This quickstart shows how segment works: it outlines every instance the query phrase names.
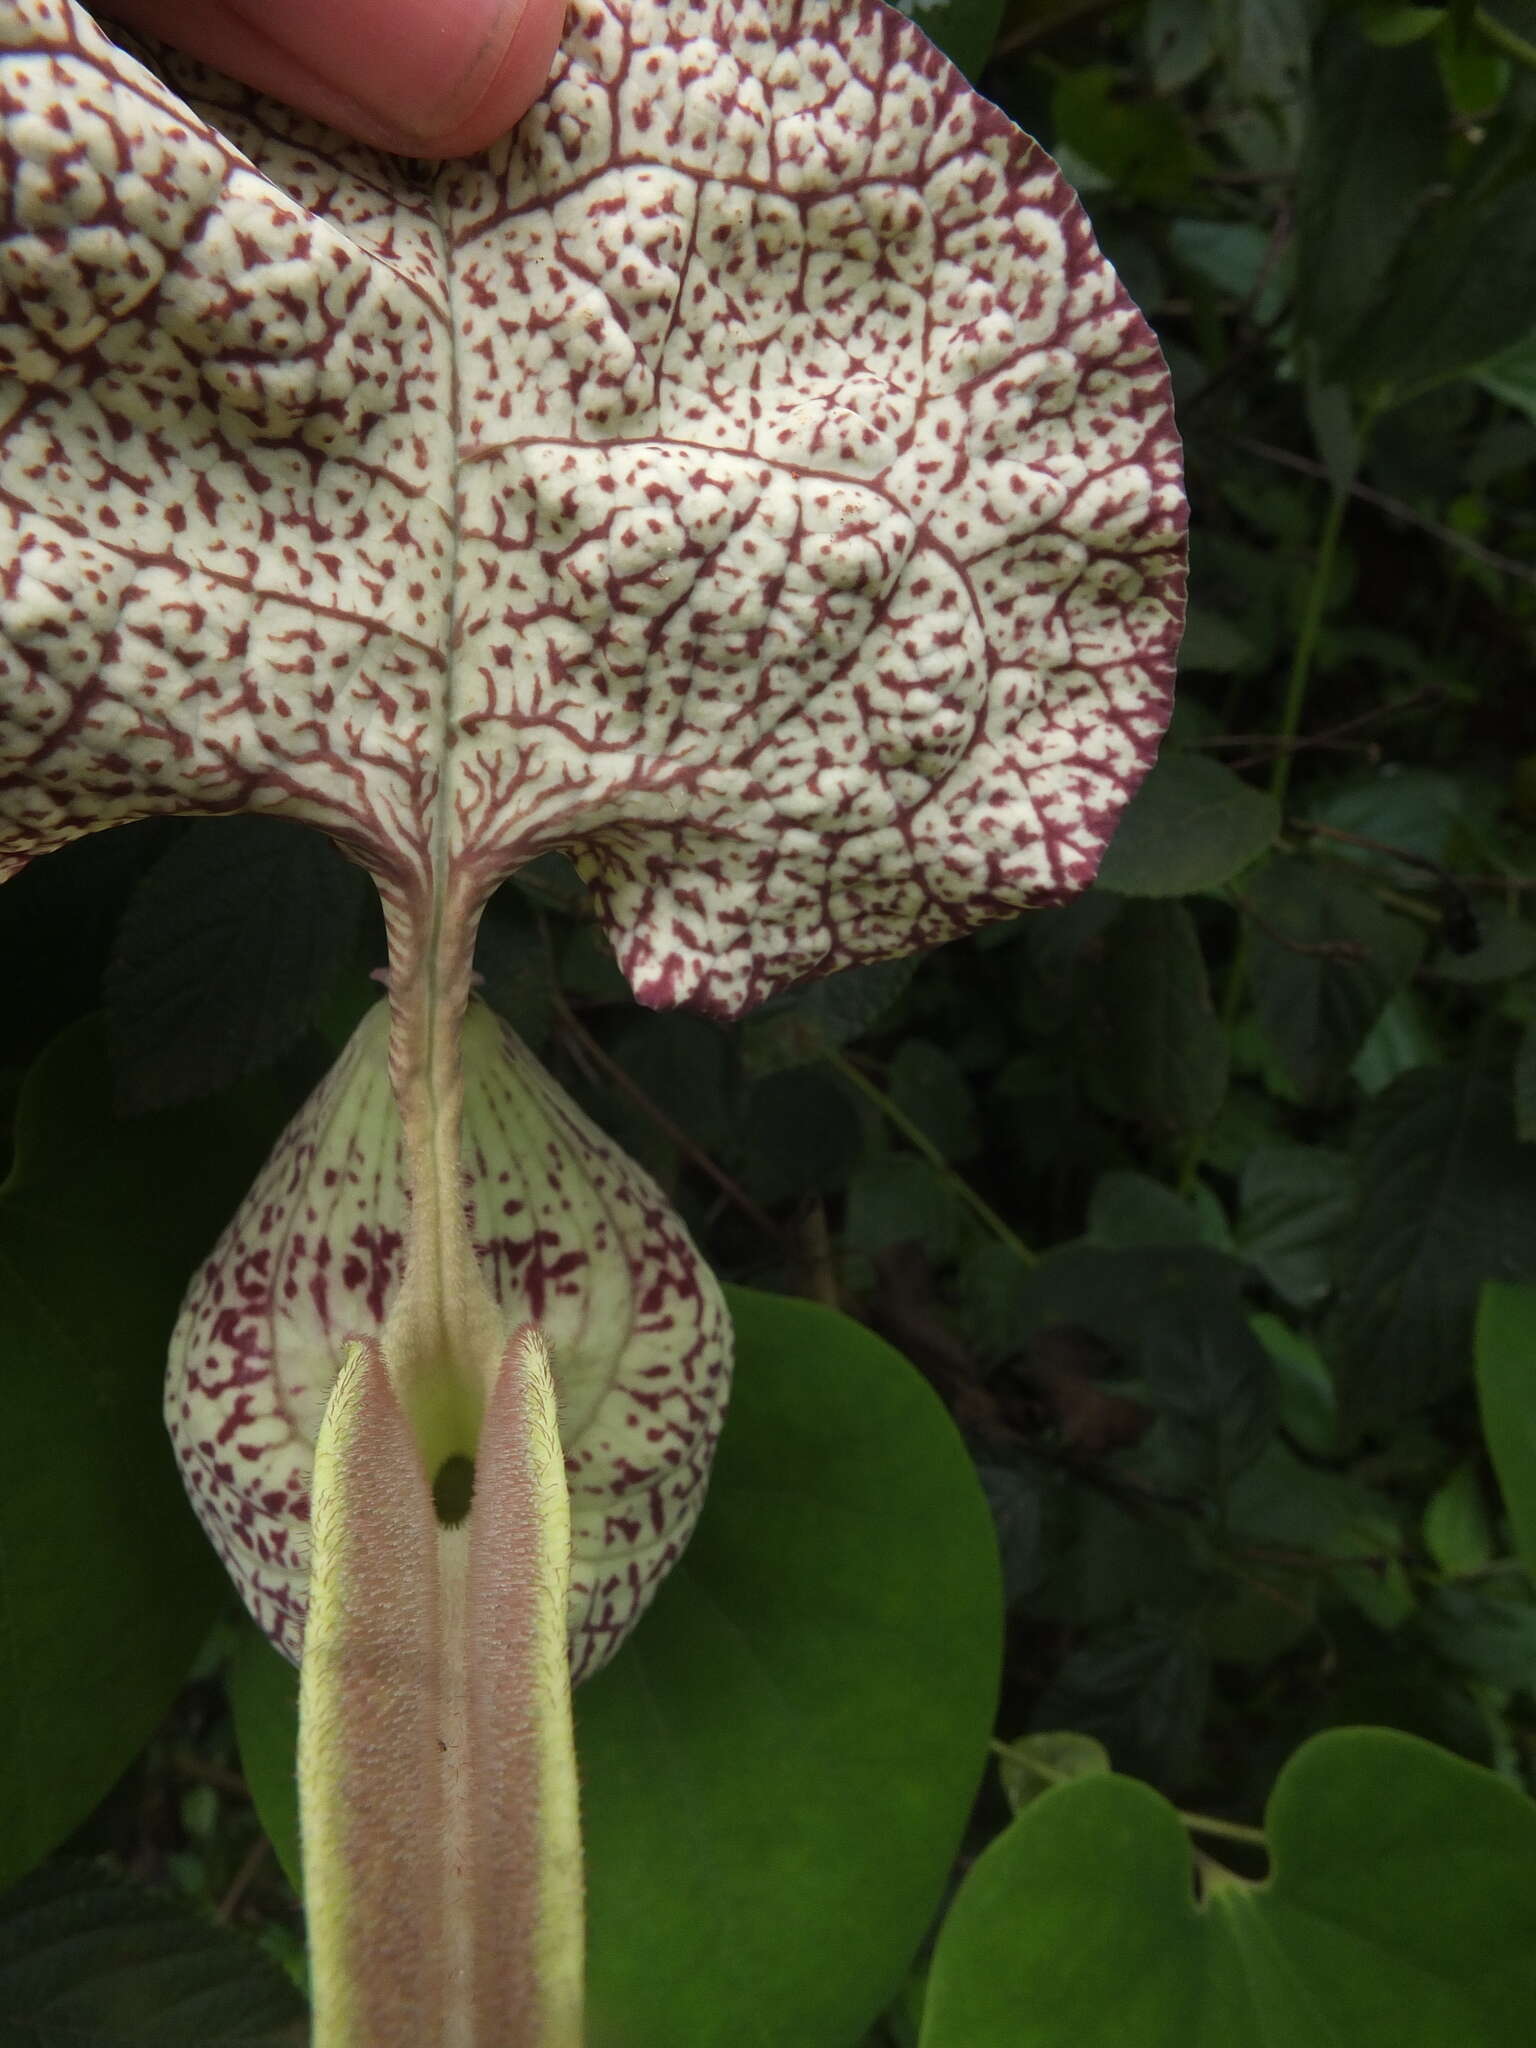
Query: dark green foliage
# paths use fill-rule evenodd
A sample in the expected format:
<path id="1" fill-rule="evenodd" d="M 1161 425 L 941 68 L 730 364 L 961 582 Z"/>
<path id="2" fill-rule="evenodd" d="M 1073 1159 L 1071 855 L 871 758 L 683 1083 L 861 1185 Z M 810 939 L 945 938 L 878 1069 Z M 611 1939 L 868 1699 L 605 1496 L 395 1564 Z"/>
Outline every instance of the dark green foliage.
<path id="1" fill-rule="evenodd" d="M 305 2006 L 288 1978 L 246 1938 L 203 1921 L 182 1904 L 84 1864 L 65 1863 L 35 1873 L 0 1899 L 0 2048 L 236 2048 L 302 2048 L 309 2036 Z"/>
<path id="2" fill-rule="evenodd" d="M 1211 1005 L 1205 968 L 1190 913 L 1180 903 L 1128 902 L 1100 939 L 1078 979 L 1078 1063 L 1084 1089 L 1108 1112 L 1164 1136 L 1209 1125 L 1221 1106 L 1227 1079 L 1228 1047 Z"/>
<path id="3" fill-rule="evenodd" d="M 1166 751 L 1129 805 L 1099 871 L 1098 886 L 1129 896 L 1178 896 L 1214 889 L 1234 878 L 1273 843 L 1280 820 L 1274 801 L 1208 757 Z"/>
<path id="4" fill-rule="evenodd" d="M 145 875 L 120 926 L 105 985 L 119 1093 L 127 1109 L 143 1110 L 207 1096 L 268 1065 L 293 1047 L 352 963 L 372 892 L 366 878 L 317 834 L 286 821 L 240 817 L 192 824 Z"/>
<path id="5" fill-rule="evenodd" d="M 0 1194 L 0 1327 L 4 1332 L 5 1427 L 0 1442 L 0 1884 L 26 1870 L 81 1823 L 146 1741 L 173 1701 L 222 1597 L 222 1576 L 187 1506 L 158 1412 L 168 1340 L 186 1281 L 259 1163 L 270 1133 L 273 1099 L 247 1090 L 212 1113 L 183 1111 L 130 1121 L 115 1119 L 102 1031 L 89 1020 L 66 1031 L 32 1073 L 17 1110 L 16 1162 Z"/>
<path id="6" fill-rule="evenodd" d="M 1367 883 L 1346 867 L 1281 855 L 1255 875 L 1244 899 L 1252 927 L 1251 979 L 1258 1020 L 1289 1081 L 1301 1097 L 1315 1097 L 1340 1084 L 1392 993 L 1409 977 L 1423 947 L 1417 927 L 1385 909 Z"/>
<path id="7" fill-rule="evenodd" d="M 1350 357 L 1350 341 L 1381 304 L 1384 282 L 1410 234 L 1443 158 L 1449 115 L 1432 50 L 1422 42 L 1385 49 L 1368 44 L 1356 22 L 1340 14 L 1329 26 L 1320 46 L 1297 185 L 1297 315 L 1317 348 L 1323 375 L 1333 380 Z"/>
<path id="8" fill-rule="evenodd" d="M 1359 1419 L 1377 1423 L 1393 1421 L 1458 1385 L 1471 1370 L 1472 1327 L 1481 1281 L 1536 1276 L 1536 1150 L 1515 1139 L 1507 1087 L 1469 1066 L 1406 1073 L 1372 1104 L 1361 1123 L 1360 1202 L 1340 1251 L 1339 1364 L 1345 1402 Z"/>

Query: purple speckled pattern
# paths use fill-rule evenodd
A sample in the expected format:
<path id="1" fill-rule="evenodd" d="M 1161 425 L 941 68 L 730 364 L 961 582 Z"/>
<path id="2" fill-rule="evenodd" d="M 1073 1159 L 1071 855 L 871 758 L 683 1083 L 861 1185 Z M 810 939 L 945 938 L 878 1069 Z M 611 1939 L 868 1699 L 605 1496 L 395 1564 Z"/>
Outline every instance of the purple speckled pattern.
<path id="1" fill-rule="evenodd" d="M 0 873 L 88 829 L 149 813 L 278 810 L 326 828 L 378 874 L 405 959 L 448 892 L 469 906 L 519 863 L 552 846 L 573 852 L 638 996 L 731 1014 L 806 975 L 908 951 L 1084 886 L 1165 724 L 1183 597 L 1184 497 L 1164 364 L 1055 166 L 896 14 L 869 0 L 577 0 L 548 90 L 515 132 L 481 158 L 424 169 L 374 153 L 179 59 L 145 70 L 66 0 L 10 0 L 0 24 Z"/>
<path id="2" fill-rule="evenodd" d="M 553 1353 L 572 1519 L 573 1573 L 569 1615 L 573 1678 L 599 1668 L 638 1618 L 695 1524 L 730 1382 L 731 1327 L 718 1285 L 659 1189 L 568 1100 L 512 1032 L 479 1003 L 466 1020 L 463 1160 L 469 1229 L 478 1267 L 511 1331 L 535 1321 Z M 191 1284 L 173 1340 L 165 1412 L 191 1500 L 255 1619 L 291 1659 L 299 1656 L 307 1595 L 309 1493 L 315 1436 L 349 1337 L 377 1334 L 401 1276 L 409 1215 L 398 1120 L 386 1073 L 387 1014 L 382 1004 L 362 1022 L 338 1063 L 285 1132 L 238 1213 Z"/>
<path id="3" fill-rule="evenodd" d="M 514 132 L 481 157 L 427 168 L 380 155 L 179 58 L 117 47 L 72 0 L 10 0 L 0 13 L 0 878 L 79 834 L 149 814 L 275 812 L 330 832 L 380 883 L 390 939 L 392 1097 L 381 1012 L 291 1128 L 187 1298 L 167 1409 L 192 1496 L 259 1621 L 294 1655 L 303 1624 L 310 1447 L 348 1335 L 377 1333 L 395 1301 L 408 1376 L 445 1300 L 428 1253 L 411 1261 L 402 1113 L 419 1217 L 453 1215 L 463 1168 L 475 1265 L 510 1329 L 532 1318 L 552 1341 L 576 1532 L 573 1665 L 592 1669 L 637 1615 L 696 1515 L 729 1373 L 729 1333 L 716 1287 L 656 1190 L 564 1101 L 523 1050 L 470 1010 L 464 1128 L 456 1132 L 457 1034 L 480 905 L 504 876 L 551 847 L 575 858 L 638 998 L 732 1014 L 808 976 L 908 952 L 1085 886 L 1166 722 L 1183 601 L 1185 508 L 1166 368 L 1055 166 L 880 0 L 576 0 L 546 94 Z"/>

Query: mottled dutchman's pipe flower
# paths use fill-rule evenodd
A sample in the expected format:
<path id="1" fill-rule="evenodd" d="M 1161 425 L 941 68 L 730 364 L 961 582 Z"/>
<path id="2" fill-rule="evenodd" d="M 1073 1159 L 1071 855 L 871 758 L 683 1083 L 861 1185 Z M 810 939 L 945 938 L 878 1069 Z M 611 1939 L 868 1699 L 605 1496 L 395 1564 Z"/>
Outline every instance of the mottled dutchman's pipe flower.
<path id="1" fill-rule="evenodd" d="M 660 1190 L 567 1099 L 512 1031 L 477 1002 L 465 1018 L 462 1150 L 466 1220 L 476 1263 L 510 1335 L 525 1322 L 537 1327 L 551 1351 L 571 1515 L 570 1635 L 573 1679 L 597 1669 L 629 1633 L 696 1521 L 729 1382 L 732 1336 L 719 1286 Z M 193 1503 L 257 1623 L 296 1662 L 300 1654 L 309 1575 L 309 1500 L 316 1440 L 348 1338 L 380 1338 L 403 1272 L 411 1216 L 402 1134 L 387 1071 L 388 1008 L 381 1004 L 362 1023 L 334 1068 L 289 1126 L 238 1212 L 191 1286 L 172 1342 L 166 1417 Z M 473 1472 L 470 1440 L 430 1472 L 444 1516 L 462 1515 Z"/>
<path id="2" fill-rule="evenodd" d="M 1166 368 L 1055 165 L 880 0 L 575 0 L 547 91 L 514 132 L 478 157 L 424 169 L 351 142 L 183 59 L 117 48 L 73 0 L 11 0 L 0 12 L 0 878 L 76 836 L 140 817 L 261 811 L 318 826 L 377 879 L 389 934 L 388 1092 L 381 1020 L 372 1020 L 289 1134 L 193 1291 L 179 1332 L 171 1420 L 198 1503 L 258 1617 L 294 1652 L 304 1600 L 303 1499 L 313 1506 L 301 1682 L 300 1775 L 317 2044 L 565 2048 L 581 2039 L 581 1890 L 567 1640 L 585 1669 L 633 1617 L 695 1510 L 726 1371 L 719 1302 L 673 1218 L 469 999 L 475 924 L 493 888 L 547 848 L 571 854 L 638 998 L 730 1015 L 809 976 L 905 953 L 1085 887 L 1166 722 L 1184 594 L 1184 497 Z"/>

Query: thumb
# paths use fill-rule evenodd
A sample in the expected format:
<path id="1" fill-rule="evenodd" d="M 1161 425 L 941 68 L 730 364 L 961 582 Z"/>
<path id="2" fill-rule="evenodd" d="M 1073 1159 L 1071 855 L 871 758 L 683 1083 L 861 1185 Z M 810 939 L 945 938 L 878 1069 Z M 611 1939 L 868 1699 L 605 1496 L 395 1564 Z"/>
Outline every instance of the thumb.
<path id="1" fill-rule="evenodd" d="M 511 127 L 541 91 L 558 42 L 565 0 L 106 0 L 112 15 L 366 142 L 400 153 L 432 157 L 473 153 Z"/>

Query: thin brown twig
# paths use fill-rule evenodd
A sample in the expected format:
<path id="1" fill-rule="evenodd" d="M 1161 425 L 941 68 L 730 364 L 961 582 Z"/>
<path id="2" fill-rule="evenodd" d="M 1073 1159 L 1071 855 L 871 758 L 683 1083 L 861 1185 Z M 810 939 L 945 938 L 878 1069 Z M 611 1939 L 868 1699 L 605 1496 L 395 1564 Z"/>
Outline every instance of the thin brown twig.
<path id="1" fill-rule="evenodd" d="M 1443 702 L 1447 694 L 1444 685 L 1425 682 L 1407 696 L 1385 705 L 1377 705 L 1312 735 L 1298 735 L 1292 738 L 1272 733 L 1213 735 L 1188 743 L 1193 750 L 1206 751 L 1236 750 L 1246 747 L 1262 748 L 1269 753 L 1283 749 L 1294 751 L 1331 745 L 1369 725 L 1394 718 L 1410 710 L 1430 709 Z"/>
<path id="2" fill-rule="evenodd" d="M 238 1868 L 230 1885 L 215 1909 L 215 1919 L 224 1924 L 230 1923 L 271 1851 L 271 1843 L 265 1833 L 258 1833 Z"/>
<path id="3" fill-rule="evenodd" d="M 1359 1568 L 1365 1568 L 1380 1574 L 1399 1561 L 1393 1553 L 1367 1553 L 1345 1556 L 1337 1556 L 1282 1547 L 1256 1544 L 1240 1546 L 1233 1554 L 1244 1560 L 1299 1572 L 1322 1573 Z"/>
<path id="4" fill-rule="evenodd" d="M 246 1782 L 239 1773 L 208 1761 L 189 1752 L 177 1750 L 171 1758 L 172 1769 L 179 1777 L 211 1786 L 226 1797 L 248 1802 L 250 1795 Z"/>
<path id="5" fill-rule="evenodd" d="M 1536 566 L 1495 551 L 1422 513 L 1407 502 L 1356 481 L 1347 486 L 1347 494 L 1419 530 L 1439 542 L 1495 570 L 1536 586 Z M 1232 444 L 1260 458 L 1318 480 L 1330 480 L 1326 463 L 1243 435 L 1231 436 Z"/>
<path id="6" fill-rule="evenodd" d="M 698 1170 L 711 1180 L 730 1202 L 781 1248 L 786 1244 L 786 1233 L 755 1200 L 652 1100 L 576 1017 L 556 984 L 552 980 L 554 1010 L 560 1029 L 603 1078 L 619 1089 Z"/>
<path id="7" fill-rule="evenodd" d="M 1350 755 L 1373 765 L 1379 763 L 1382 751 L 1380 742 L 1374 740 L 1342 741 L 1301 739 L 1286 741 L 1277 736 L 1247 753 L 1237 753 L 1225 763 L 1236 773 L 1243 773 L 1272 763 L 1276 754 L 1282 751 L 1292 755 L 1307 752 L 1318 752 Z"/>
<path id="8" fill-rule="evenodd" d="M 1117 0 L 1059 0 L 1059 5 L 1043 7 L 1034 4 L 1028 11 L 1025 19 L 1006 28 L 994 41 L 992 57 L 1010 54 L 1045 41 L 1061 30 L 1081 25 L 1099 15 L 1112 12 Z"/>
<path id="9" fill-rule="evenodd" d="M 1431 858 L 1395 844 L 1320 822 L 1289 818 L 1286 830 L 1317 836 L 1377 853 L 1430 874 L 1445 887 L 1457 891 L 1477 888 L 1507 892 L 1536 888 L 1536 877 L 1528 878 L 1515 875 L 1476 876 L 1457 873 Z"/>
<path id="10" fill-rule="evenodd" d="M 1254 906 L 1251 899 L 1233 891 L 1230 899 L 1251 921 L 1253 925 L 1284 950 L 1306 957 L 1329 958 L 1358 962 L 1366 957 L 1365 950 L 1360 942 L 1348 939 L 1305 941 L 1291 937 L 1269 922 Z"/>

